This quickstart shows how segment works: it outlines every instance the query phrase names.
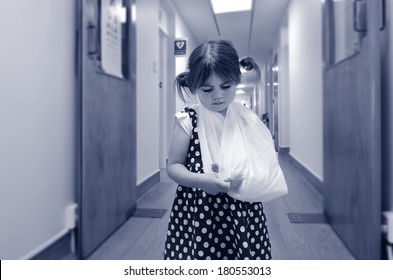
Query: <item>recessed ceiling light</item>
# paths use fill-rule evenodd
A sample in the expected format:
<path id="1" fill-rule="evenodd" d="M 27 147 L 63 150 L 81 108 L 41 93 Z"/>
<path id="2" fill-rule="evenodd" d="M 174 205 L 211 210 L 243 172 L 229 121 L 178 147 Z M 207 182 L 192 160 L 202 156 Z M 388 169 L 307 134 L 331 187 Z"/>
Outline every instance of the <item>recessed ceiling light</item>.
<path id="1" fill-rule="evenodd" d="M 211 0 L 212 7 L 215 14 L 224 13 L 236 12 L 245 11 L 250 11 L 252 8 L 252 1 L 254 0 Z"/>

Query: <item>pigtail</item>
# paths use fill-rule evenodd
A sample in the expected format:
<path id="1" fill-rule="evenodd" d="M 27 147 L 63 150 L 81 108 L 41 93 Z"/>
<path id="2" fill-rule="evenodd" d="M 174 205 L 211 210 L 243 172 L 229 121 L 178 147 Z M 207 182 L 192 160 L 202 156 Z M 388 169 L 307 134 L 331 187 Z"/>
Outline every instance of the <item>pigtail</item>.
<path id="1" fill-rule="evenodd" d="M 189 77 L 189 72 L 183 72 L 179 74 L 178 74 L 175 80 L 175 88 L 179 96 L 182 101 L 187 102 L 186 99 L 186 97 L 191 97 L 192 95 L 191 91 L 190 91 L 188 79 Z"/>
<path id="2" fill-rule="evenodd" d="M 262 91 L 263 91 L 263 86 L 261 78 L 261 73 L 259 67 L 256 63 L 254 59 L 252 57 L 246 56 L 248 57 L 243 57 L 239 62 L 241 67 L 247 71 L 249 71 L 254 70 L 257 76 L 257 88 Z"/>

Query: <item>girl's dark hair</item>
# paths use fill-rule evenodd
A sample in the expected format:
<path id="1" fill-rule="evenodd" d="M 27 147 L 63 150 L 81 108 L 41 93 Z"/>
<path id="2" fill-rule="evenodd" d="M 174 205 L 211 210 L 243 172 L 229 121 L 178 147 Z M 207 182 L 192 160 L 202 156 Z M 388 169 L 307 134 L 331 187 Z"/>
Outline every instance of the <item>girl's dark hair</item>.
<path id="1" fill-rule="evenodd" d="M 239 61 L 238 53 L 229 39 L 218 38 L 209 40 L 195 48 L 189 57 L 187 67 L 188 71 L 180 73 L 176 78 L 175 85 L 180 98 L 185 102 L 185 97 L 194 94 L 195 90 L 202 86 L 212 73 L 214 73 L 224 80 L 227 81 L 232 81 L 237 84 L 241 82 L 241 77 L 240 66 L 246 70 L 255 70 L 260 80 L 260 73 L 259 68 L 252 57 L 245 57 Z"/>

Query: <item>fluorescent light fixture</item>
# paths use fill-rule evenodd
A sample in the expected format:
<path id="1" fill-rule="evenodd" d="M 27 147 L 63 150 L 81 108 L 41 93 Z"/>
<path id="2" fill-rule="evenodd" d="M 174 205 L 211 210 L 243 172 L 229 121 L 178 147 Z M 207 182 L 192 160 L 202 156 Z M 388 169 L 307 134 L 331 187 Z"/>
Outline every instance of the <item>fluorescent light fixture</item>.
<path id="1" fill-rule="evenodd" d="M 234 12 L 249 11 L 252 9 L 252 1 L 254 0 L 211 0 L 212 7 L 215 14 L 226 13 Z"/>

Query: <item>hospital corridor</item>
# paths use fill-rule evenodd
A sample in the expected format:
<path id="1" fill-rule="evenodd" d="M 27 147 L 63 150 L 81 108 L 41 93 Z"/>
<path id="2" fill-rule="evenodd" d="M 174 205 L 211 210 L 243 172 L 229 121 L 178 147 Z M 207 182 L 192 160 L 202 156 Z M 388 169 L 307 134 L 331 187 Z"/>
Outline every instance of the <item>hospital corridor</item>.
<path id="1" fill-rule="evenodd" d="M 30 0 L 0 1 L 0 260 L 121 260 L 210 259 L 337 260 L 393 260 L 393 0 Z M 279 185 L 280 193 L 275 196 L 273 188 Z M 263 186 L 267 194 L 257 194 Z"/>

